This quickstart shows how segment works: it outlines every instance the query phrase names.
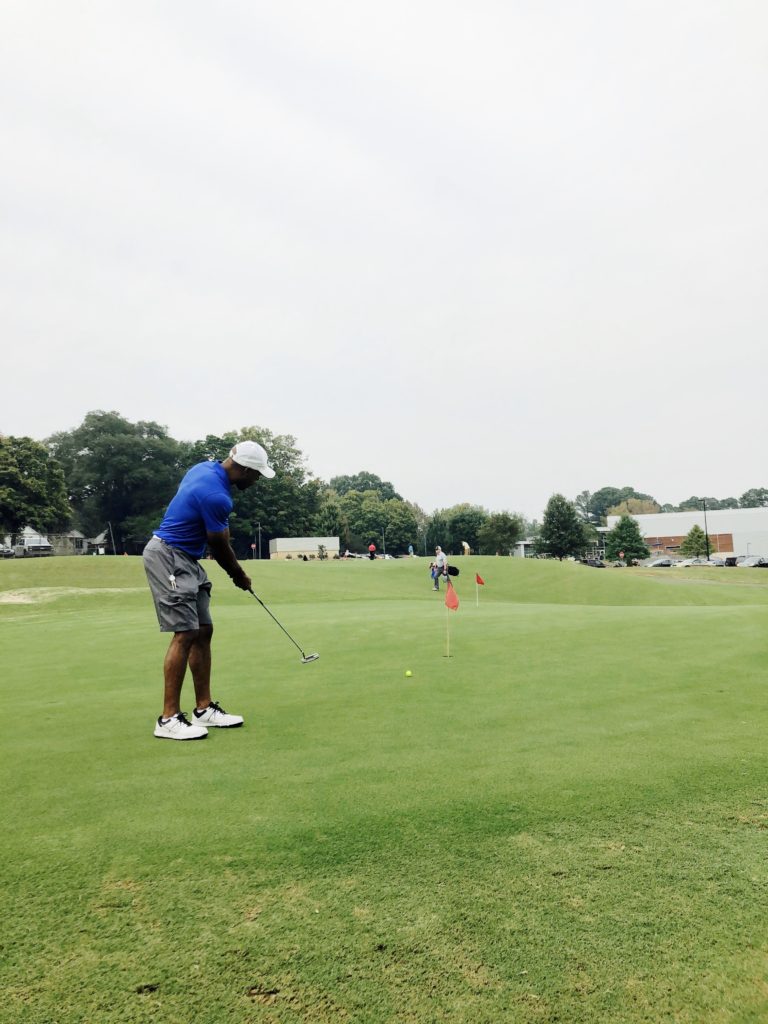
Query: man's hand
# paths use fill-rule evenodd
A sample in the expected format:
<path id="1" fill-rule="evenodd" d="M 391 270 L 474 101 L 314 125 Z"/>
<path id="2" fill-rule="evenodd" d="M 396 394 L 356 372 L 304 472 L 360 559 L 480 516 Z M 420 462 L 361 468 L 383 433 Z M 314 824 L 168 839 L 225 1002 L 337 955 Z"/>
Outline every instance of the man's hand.
<path id="1" fill-rule="evenodd" d="M 207 538 L 210 550 L 214 558 L 227 573 L 238 588 L 247 591 L 251 589 L 252 582 L 239 563 L 230 542 L 229 529 L 218 533 L 208 531 Z"/>
<path id="2" fill-rule="evenodd" d="M 232 577 L 234 585 L 242 590 L 247 591 L 252 590 L 252 579 L 239 567 L 239 572 Z"/>

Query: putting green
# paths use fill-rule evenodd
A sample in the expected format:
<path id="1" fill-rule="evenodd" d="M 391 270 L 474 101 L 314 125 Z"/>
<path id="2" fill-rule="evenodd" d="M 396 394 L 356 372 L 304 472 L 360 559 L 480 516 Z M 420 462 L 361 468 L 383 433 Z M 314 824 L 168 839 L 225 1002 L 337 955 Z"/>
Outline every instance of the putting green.
<path id="1" fill-rule="evenodd" d="M 451 613 L 431 590 L 426 560 L 258 563 L 253 568 L 254 589 L 302 647 L 322 656 L 310 665 L 250 596 L 236 590 L 214 564 L 214 697 L 247 720 L 245 729 L 211 734 L 204 743 L 182 744 L 153 739 L 167 638 L 158 633 L 139 558 L 56 558 L 0 562 L 5 821 L 0 847 L 3 881 L 0 1021 L 14 1024 L 167 1022 L 534 1022 L 756 1022 L 768 1019 L 768 932 L 764 911 L 768 809 L 765 787 L 767 574 L 754 569 L 596 570 L 575 564 L 486 558 L 457 559 L 460 609 Z"/>

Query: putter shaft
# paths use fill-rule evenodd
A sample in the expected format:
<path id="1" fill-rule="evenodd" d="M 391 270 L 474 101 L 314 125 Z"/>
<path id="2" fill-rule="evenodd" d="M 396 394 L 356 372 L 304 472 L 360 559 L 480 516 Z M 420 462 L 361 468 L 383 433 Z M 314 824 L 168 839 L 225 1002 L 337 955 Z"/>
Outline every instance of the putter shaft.
<path id="1" fill-rule="evenodd" d="M 252 589 L 249 588 L 249 592 L 258 602 L 276 623 L 294 645 L 300 652 L 304 661 L 306 657 L 302 649 L 294 639 L 282 625 L 265 604 Z"/>

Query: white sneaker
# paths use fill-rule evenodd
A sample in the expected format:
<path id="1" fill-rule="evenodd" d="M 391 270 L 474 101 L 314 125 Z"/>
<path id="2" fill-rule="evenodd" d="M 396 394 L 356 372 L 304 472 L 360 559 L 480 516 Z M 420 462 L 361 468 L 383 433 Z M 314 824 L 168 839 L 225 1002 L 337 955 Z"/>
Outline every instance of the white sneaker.
<path id="1" fill-rule="evenodd" d="M 154 729 L 154 736 L 158 738 L 165 738 L 175 740 L 197 740 L 207 738 L 207 729 L 190 723 L 186 718 L 183 712 L 179 713 L 167 720 L 159 717 Z"/>
<path id="2" fill-rule="evenodd" d="M 201 725 L 208 727 L 234 728 L 242 726 L 245 723 L 243 717 L 226 713 L 222 707 L 217 703 L 212 701 L 210 705 L 202 710 L 194 709 L 194 720 Z"/>

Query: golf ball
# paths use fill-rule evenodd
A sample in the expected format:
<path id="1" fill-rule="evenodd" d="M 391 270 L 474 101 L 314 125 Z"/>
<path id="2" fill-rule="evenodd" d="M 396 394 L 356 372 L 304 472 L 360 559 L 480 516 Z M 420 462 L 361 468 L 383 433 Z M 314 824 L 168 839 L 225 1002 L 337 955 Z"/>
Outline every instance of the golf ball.
<path id="1" fill-rule="evenodd" d="M 410 670 L 406 670 L 405 672 L 405 676 L 408 677 L 412 677 L 412 671 Z"/>

